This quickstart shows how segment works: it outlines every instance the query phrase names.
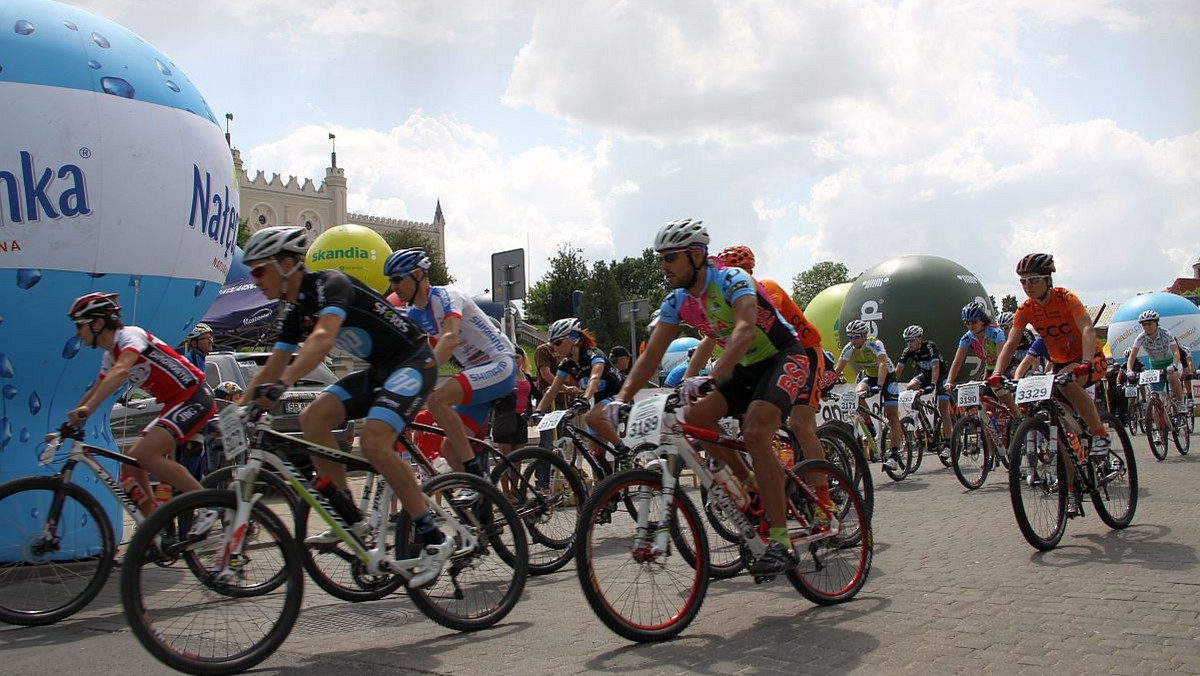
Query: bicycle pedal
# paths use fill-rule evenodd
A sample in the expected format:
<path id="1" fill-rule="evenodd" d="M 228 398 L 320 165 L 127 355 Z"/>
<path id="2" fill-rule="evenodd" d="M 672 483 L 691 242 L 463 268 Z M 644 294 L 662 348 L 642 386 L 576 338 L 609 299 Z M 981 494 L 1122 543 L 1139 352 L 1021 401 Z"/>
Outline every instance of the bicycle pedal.
<path id="1" fill-rule="evenodd" d="M 754 575 L 753 578 L 755 584 L 762 584 L 774 581 L 776 575 Z"/>

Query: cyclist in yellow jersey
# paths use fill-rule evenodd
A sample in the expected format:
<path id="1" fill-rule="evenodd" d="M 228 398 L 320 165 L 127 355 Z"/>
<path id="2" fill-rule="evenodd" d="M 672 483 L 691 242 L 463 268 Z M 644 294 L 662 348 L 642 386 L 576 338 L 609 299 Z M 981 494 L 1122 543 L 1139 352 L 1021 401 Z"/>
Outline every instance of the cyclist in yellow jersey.
<path id="1" fill-rule="evenodd" d="M 904 463 L 900 450 L 903 443 L 903 437 L 898 414 L 898 399 L 899 389 L 896 379 L 894 363 L 889 359 L 882 341 L 868 336 L 869 326 L 864 320 L 853 320 L 845 326 L 848 341 L 833 369 L 836 374 L 842 374 L 847 364 L 853 365 L 859 375 L 856 390 L 861 393 L 869 391 L 870 381 L 874 380 L 882 394 L 884 412 L 888 420 L 890 444 L 891 448 L 883 464 L 886 470 L 896 471 Z"/>

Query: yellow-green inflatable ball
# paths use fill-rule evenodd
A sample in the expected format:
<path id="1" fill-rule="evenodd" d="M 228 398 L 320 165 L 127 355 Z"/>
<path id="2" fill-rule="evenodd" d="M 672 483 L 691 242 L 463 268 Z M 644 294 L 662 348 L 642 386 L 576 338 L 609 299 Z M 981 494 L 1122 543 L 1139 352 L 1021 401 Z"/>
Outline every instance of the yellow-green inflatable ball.
<path id="1" fill-rule="evenodd" d="M 329 229 L 317 237 L 309 247 L 306 257 L 306 266 L 311 270 L 340 270 L 366 284 L 379 293 L 387 293 L 388 283 L 383 271 L 384 264 L 391 250 L 381 235 L 367 227 L 350 224 L 344 224 Z"/>

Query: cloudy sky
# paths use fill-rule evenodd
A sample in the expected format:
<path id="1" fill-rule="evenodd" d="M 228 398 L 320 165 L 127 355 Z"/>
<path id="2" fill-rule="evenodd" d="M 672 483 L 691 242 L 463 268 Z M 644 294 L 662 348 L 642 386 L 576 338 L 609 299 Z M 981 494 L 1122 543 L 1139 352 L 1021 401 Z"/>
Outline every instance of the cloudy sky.
<path id="1" fill-rule="evenodd" d="M 761 275 L 785 281 L 819 260 L 842 260 L 854 274 L 895 255 L 928 253 L 956 260 L 980 277 L 994 296 L 1017 293 L 1012 266 L 1026 251 L 1049 250 L 1060 262 L 1056 280 L 1092 304 L 1163 288 L 1200 258 L 1200 3 L 1189 0 L 804 0 L 529 1 L 501 0 L 211 0 L 189 3 L 154 0 L 88 0 L 74 3 L 122 23 L 168 54 L 193 80 L 217 114 L 234 113 L 233 137 L 250 170 L 323 178 L 333 131 L 355 212 L 429 221 L 439 198 L 447 218 L 448 263 L 463 288 L 476 293 L 490 285 L 490 253 L 529 245 L 531 283 L 546 271 L 546 259 L 564 242 L 582 248 L 590 261 L 638 254 L 662 222 L 684 216 L 704 219 L 718 246 L 744 242 L 756 250 Z"/>

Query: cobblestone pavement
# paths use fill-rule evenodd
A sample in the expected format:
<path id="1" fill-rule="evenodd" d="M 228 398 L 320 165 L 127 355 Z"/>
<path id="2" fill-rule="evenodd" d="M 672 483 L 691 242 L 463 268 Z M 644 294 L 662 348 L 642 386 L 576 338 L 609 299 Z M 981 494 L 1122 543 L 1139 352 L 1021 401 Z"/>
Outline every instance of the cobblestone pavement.
<path id="1" fill-rule="evenodd" d="M 404 596 L 358 605 L 340 603 L 308 583 L 304 612 L 284 648 L 257 668 L 258 673 L 448 674 L 468 675 L 612 673 L 616 674 L 971 673 L 1137 674 L 1200 673 L 1200 503 L 1195 486 L 1200 475 L 1200 452 L 1155 463 L 1141 436 L 1135 438 L 1142 487 L 1134 524 L 1124 531 L 1110 531 L 1093 515 L 1072 521 L 1059 548 L 1037 554 L 1018 534 L 1002 476 L 993 476 L 981 490 L 969 494 L 935 458 L 927 459 L 919 473 L 899 483 L 877 477 L 876 548 L 870 579 L 855 601 L 832 607 L 817 607 L 801 598 L 785 580 L 758 586 L 747 578 L 713 582 L 697 620 L 677 640 L 655 645 L 631 645 L 612 634 L 592 615 L 578 587 L 573 565 L 551 576 L 530 579 L 522 601 L 501 625 L 477 634 L 455 634 L 423 618 Z M 113 579 L 91 607 L 54 627 L 0 629 L 0 647 L 6 674 L 76 673 L 168 673 L 144 651 L 125 626 Z"/>

